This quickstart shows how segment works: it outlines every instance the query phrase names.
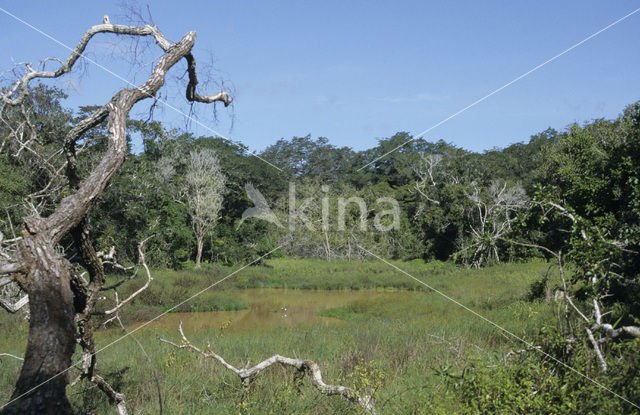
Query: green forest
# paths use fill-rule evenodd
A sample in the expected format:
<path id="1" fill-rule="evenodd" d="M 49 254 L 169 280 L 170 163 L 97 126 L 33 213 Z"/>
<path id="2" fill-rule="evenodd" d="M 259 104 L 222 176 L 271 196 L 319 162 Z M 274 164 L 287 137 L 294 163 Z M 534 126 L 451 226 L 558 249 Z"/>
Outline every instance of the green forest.
<path id="1" fill-rule="evenodd" d="M 114 245 L 121 260 L 135 263 L 137 243 L 153 234 L 145 246 L 149 265 L 179 269 L 195 259 L 197 250 L 193 207 L 189 202 L 190 185 L 188 178 L 192 153 L 207 151 L 213 154 L 224 183 L 218 191 L 222 200 L 215 222 L 203 240 L 203 262 L 229 265 L 248 262 L 284 243 L 284 248 L 274 256 L 329 259 L 362 258 L 362 253 L 346 251 L 351 242 L 366 246 L 388 259 L 449 261 L 472 268 L 503 262 L 516 262 L 550 255 L 544 250 L 523 244 L 535 244 L 554 251 L 562 250 L 574 260 L 587 254 L 575 239 L 577 232 L 596 233 L 603 243 L 619 241 L 633 251 L 638 243 L 638 121 L 640 104 L 631 104 L 614 120 L 602 119 L 568 127 L 564 132 L 549 129 L 502 149 L 491 149 L 481 153 L 470 152 L 441 140 L 430 142 L 401 131 L 363 152 L 331 145 L 327 138 L 306 136 L 280 140 L 255 155 L 220 137 L 195 137 L 185 132 L 165 129 L 159 121 L 128 120 L 129 148 L 125 163 L 91 210 L 89 220 L 97 249 L 107 251 Z M 29 203 L 45 212 L 66 194 L 61 183 L 54 183 L 61 191 L 42 195 L 41 188 L 53 178 L 48 166 L 15 143 L 4 143 L 1 168 L 0 198 L 5 211 L 1 230 L 7 238 L 15 235 Z M 44 137 L 41 152 L 51 165 L 65 156 L 58 151 L 68 126 L 96 108 L 82 108 L 76 113 L 62 106 L 63 91 L 37 87 L 31 96 L 39 134 Z M 259 191 L 281 222 L 286 224 L 292 182 L 297 202 L 313 197 L 304 212 L 311 222 L 321 220 L 321 198 L 328 198 L 329 221 L 326 232 L 315 225 L 316 232 L 299 231 L 254 218 L 242 219 L 243 212 L 254 205 L 246 190 L 247 183 Z M 388 232 L 379 232 L 371 226 L 361 229 L 361 214 L 365 222 L 372 224 L 381 196 L 396 199 L 400 207 L 399 225 Z M 106 121 L 84 138 L 78 169 L 82 177 L 106 148 Z M 338 229 L 337 202 L 338 198 L 361 197 L 367 205 L 367 212 L 348 205 L 344 230 Z M 624 279 L 637 267 L 636 256 L 622 249 L 608 260 L 617 265 Z M 592 262 L 605 254 L 605 245 L 589 248 Z M 577 221 L 574 229 L 567 224 L 563 212 L 570 212 Z M 132 152 L 132 141 L 141 141 L 140 152 Z M 329 250 L 321 249 L 325 236 L 327 232 Z M 563 209 L 546 209 L 552 202 Z M 381 156 L 402 145 L 396 152 Z"/>
<path id="2" fill-rule="evenodd" d="M 122 329 L 148 320 L 193 294 L 203 295 L 169 312 L 239 312 L 261 302 L 254 290 L 352 290 L 383 293 L 406 292 L 405 299 L 381 297 L 340 301 L 314 311 L 319 317 L 342 323 L 325 328 L 304 324 L 289 332 L 277 327 L 224 333 L 228 325 L 188 333 L 203 343 L 212 336 L 228 357 L 258 361 L 271 353 L 309 354 L 328 366 L 328 374 L 374 402 L 379 413 L 630 413 L 639 409 L 640 333 L 640 102 L 628 105 L 615 120 L 597 119 L 557 131 L 550 128 L 508 147 L 471 152 L 442 140 L 430 141 L 399 132 L 362 151 L 331 145 L 330 138 L 305 136 L 280 139 L 256 155 L 221 137 L 196 137 L 153 120 L 128 119 L 126 160 L 88 211 L 85 222 L 110 283 L 117 285 L 128 268 L 142 262 L 151 269 L 149 288 L 118 315 Z M 50 216 L 102 158 L 109 144 L 108 122 L 104 117 L 70 147 L 64 140 L 72 128 L 100 107 L 64 108 L 65 92 L 38 84 L 25 97 L 31 115 L 27 127 L 20 107 L 2 107 L 0 171 L 1 238 L 7 247 L 29 228 L 21 228 L 25 216 Z M 185 389 L 182 399 L 173 392 L 195 357 L 162 348 L 155 335 L 175 338 L 177 325 L 142 334 L 141 341 L 151 353 L 164 387 L 164 403 L 171 413 L 224 413 L 358 413 L 369 409 L 336 398 L 304 392 L 286 370 L 272 373 L 249 389 L 224 386 L 237 381 L 209 363 L 187 370 L 202 390 Z M 141 357 L 127 362 L 128 373 L 118 371 L 123 359 L 106 356 L 107 379 L 122 388 L 137 413 L 155 413 L 155 388 Z M 8 339 L 0 352 L 22 353 L 28 325 L 19 313 L 0 320 Z M 74 406 L 109 412 L 117 398 L 100 395 L 87 384 L 70 398 Z M 60 251 L 73 264 L 87 268 L 78 239 L 71 233 L 60 238 Z M 2 401 L 7 401 L 21 365 L 3 358 Z M 434 287 L 500 326 L 496 328 L 430 293 Z M 256 190 L 271 211 L 267 219 L 242 215 L 256 205 Z M 35 148 L 11 139 L 20 128 L 39 137 Z M 21 287 L 1 282 L 6 299 L 20 299 Z M 120 300 L 145 287 L 139 275 L 120 295 Z M 101 345 L 120 334 L 118 327 L 96 334 Z M 285 318 L 291 305 L 279 300 L 268 306 Z M 238 276 L 205 293 L 212 282 L 237 271 Z M 109 290 L 97 304 L 103 309 L 118 298 Z M 129 342 L 119 354 L 131 357 L 140 351 Z M 309 225 L 290 216 L 291 208 L 302 211 Z M 398 206 L 396 213 L 379 214 L 390 206 Z M 270 382 L 277 382 L 276 394 L 270 394 Z M 438 341 L 424 352 L 430 338 Z"/>

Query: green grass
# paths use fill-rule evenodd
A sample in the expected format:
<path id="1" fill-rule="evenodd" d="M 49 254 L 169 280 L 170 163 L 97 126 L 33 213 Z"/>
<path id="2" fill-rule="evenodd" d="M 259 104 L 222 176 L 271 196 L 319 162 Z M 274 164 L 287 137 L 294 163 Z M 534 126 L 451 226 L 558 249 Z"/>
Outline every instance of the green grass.
<path id="1" fill-rule="evenodd" d="M 246 299 L 228 290 L 215 289 L 200 292 L 215 282 L 217 277 L 215 272 L 156 270 L 152 270 L 153 279 L 150 286 L 132 301 L 123 315 L 123 322 L 128 323 L 139 321 L 147 321 L 165 311 L 181 312 L 228 311 L 248 309 L 250 305 Z M 124 285 L 119 290 L 119 296 L 121 300 L 139 289 L 147 281 L 143 281 L 143 276 L 139 275 L 137 278 Z M 106 308 L 113 303 L 113 293 L 108 291 L 105 295 L 106 300 L 98 305 Z M 107 284 L 112 284 L 123 277 L 113 275 L 108 278 Z M 174 307 L 190 297 L 195 297 L 181 306 Z"/>
<path id="2" fill-rule="evenodd" d="M 428 288 L 394 269 L 388 265 L 379 261 L 367 262 L 332 261 L 278 258 L 266 261 L 264 265 L 247 267 L 219 285 L 216 289 L 278 288 L 324 290 L 357 290 L 374 289 L 419 291 L 428 291 Z M 520 264 L 505 264 L 478 270 L 472 269 L 461 269 L 450 263 L 437 261 L 425 263 L 421 259 L 407 262 L 391 261 L 396 265 L 417 278 L 429 284 L 443 282 L 459 282 L 449 278 L 467 278 L 464 283 L 470 283 L 473 289 L 473 279 L 491 278 L 497 283 L 508 281 L 514 290 L 519 290 L 524 287 L 516 281 L 523 278 L 530 282 L 531 272 L 537 277 L 547 268 L 543 261 Z M 240 268 L 205 264 L 201 270 L 153 270 L 154 286 L 158 287 L 155 295 L 167 295 L 179 289 L 188 290 L 201 289 L 220 280 Z M 138 281 L 129 287 L 132 292 L 144 283 L 141 276 Z M 164 294 L 159 294 L 160 290 L 164 290 Z M 117 277 L 110 277 L 114 282 Z M 482 280 L 482 286 L 487 281 Z"/>
<path id="3" fill-rule="evenodd" d="M 440 373 L 443 367 L 456 372 L 475 362 L 484 365 L 497 364 L 508 350 L 523 346 L 509 340 L 493 326 L 382 263 L 372 262 L 358 263 L 279 259 L 266 262 L 266 266 L 248 267 L 195 302 L 204 309 L 239 308 L 248 306 L 241 295 L 231 290 L 239 288 L 262 287 L 313 289 L 370 289 L 411 291 L 369 300 L 356 300 L 320 313 L 336 319 L 335 324 L 280 327 L 251 331 L 228 329 L 205 329 L 186 332 L 193 343 L 203 347 L 210 341 L 218 353 L 237 366 L 244 366 L 247 360 L 255 363 L 274 354 L 312 359 L 320 364 L 325 381 L 364 388 L 379 384 L 375 395 L 381 414 L 441 414 L 472 413 L 460 401 L 454 390 L 445 387 Z M 356 410 L 341 398 L 323 396 L 310 387 L 295 388 L 292 371 L 275 366 L 258 378 L 244 399 L 241 385 L 236 376 L 216 363 L 184 350 L 176 350 L 156 340 L 159 335 L 180 342 L 176 329 L 147 328 L 135 334 L 151 358 L 162 387 L 165 414 L 357 414 Z M 542 327 L 553 323 L 554 306 L 540 301 L 525 301 L 532 283 L 541 279 L 547 268 L 546 263 L 507 264 L 480 270 L 462 270 L 445 263 L 424 264 L 415 261 L 393 263 L 519 336 L 530 338 Z M 152 374 L 147 358 L 130 336 L 99 354 L 99 371 L 127 396 L 130 413 L 157 413 L 157 398 Z M 155 271 L 151 289 L 130 308 L 125 316 L 130 321 L 139 320 L 141 310 L 152 308 L 155 312 L 219 280 L 236 269 L 212 266 L 202 271 Z M 25 323 L 3 316 L 0 320 L 0 328 L 5 335 L 0 350 L 22 355 L 27 331 Z M 102 413 L 113 413 L 113 409 L 101 393 L 88 385 L 79 385 L 68 391 L 75 404 Z M 3 359 L 0 375 L 0 401 L 7 402 L 19 370 L 20 362 Z M 113 330 L 97 334 L 98 348 L 120 337 L 122 331 Z"/>
<path id="4" fill-rule="evenodd" d="M 370 262 L 328 261 L 306 259 L 302 260 L 276 259 L 267 262 L 267 267 L 251 267 L 234 278 L 231 284 L 238 288 L 277 288 L 331 290 L 357 290 L 381 288 L 407 290 L 425 290 L 424 286 L 395 271 L 386 264 L 379 262 Z M 410 272 L 416 272 L 419 276 L 442 277 L 454 275 L 459 271 L 454 265 L 437 261 L 426 264 L 421 261 L 413 261 L 401 264 Z"/>

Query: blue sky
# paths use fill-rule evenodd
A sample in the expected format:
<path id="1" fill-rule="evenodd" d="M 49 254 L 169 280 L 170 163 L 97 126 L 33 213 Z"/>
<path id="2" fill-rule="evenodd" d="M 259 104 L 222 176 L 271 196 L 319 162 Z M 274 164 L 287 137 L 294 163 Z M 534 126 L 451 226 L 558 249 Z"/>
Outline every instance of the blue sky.
<path id="1" fill-rule="evenodd" d="M 234 88 L 235 104 L 232 112 L 219 108 L 215 123 L 208 108 L 198 112 L 199 120 L 225 136 L 259 151 L 279 139 L 307 135 L 327 137 L 331 143 L 360 150 L 374 146 L 377 140 L 401 131 L 417 134 L 640 6 L 640 1 L 601 1 L 375 2 L 369 1 L 193 2 L 151 2 L 151 9 L 155 23 L 174 41 L 191 29 L 199 33 L 194 53 L 203 73 L 212 62 L 216 75 Z M 425 139 L 443 139 L 470 150 L 479 151 L 528 140 L 529 136 L 550 127 L 561 130 L 571 123 L 616 116 L 628 104 L 640 99 L 640 12 L 430 132 Z M 1 1 L 0 6 L 72 47 L 87 27 L 101 22 L 103 14 L 109 14 L 113 23 L 126 23 L 126 13 L 117 2 L 23 2 Z M 10 68 L 13 61 L 34 61 L 45 56 L 67 57 L 69 51 L 0 11 L 0 68 Z M 69 89 L 68 106 L 103 104 L 124 82 L 88 63 L 82 71 L 54 84 Z M 148 66 L 135 73 L 122 60 L 114 59 L 114 37 L 102 36 L 91 45 L 87 55 L 129 80 L 140 81 L 149 70 Z M 186 127 L 183 116 L 167 108 L 156 112 L 155 117 L 176 127 Z M 169 88 L 166 99 L 186 111 L 181 91 Z M 212 135 L 204 128 L 192 123 L 189 130 L 197 135 Z M 147 62 L 160 54 L 156 47 L 141 60 Z M 183 75 L 184 67 L 180 66 L 173 73 Z"/>

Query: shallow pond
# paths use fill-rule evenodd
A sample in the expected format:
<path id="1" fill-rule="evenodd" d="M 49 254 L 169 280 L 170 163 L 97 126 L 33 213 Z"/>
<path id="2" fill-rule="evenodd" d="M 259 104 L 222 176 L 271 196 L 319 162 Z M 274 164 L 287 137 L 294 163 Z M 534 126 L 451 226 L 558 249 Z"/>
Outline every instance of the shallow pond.
<path id="1" fill-rule="evenodd" d="M 231 320 L 230 330 L 238 330 L 262 328 L 287 327 L 304 324 L 319 324 L 326 325 L 340 323 L 339 319 L 317 316 L 319 311 L 335 307 L 344 306 L 353 301 L 359 300 L 382 299 L 394 296 L 405 296 L 413 293 L 368 290 L 350 291 L 298 290 L 274 289 L 257 289 L 235 290 L 234 293 L 247 299 L 251 305 L 248 310 L 180 313 L 171 313 L 151 324 L 151 327 L 176 329 L 181 320 L 185 330 L 192 331 L 207 329 L 217 329 L 227 322 Z"/>

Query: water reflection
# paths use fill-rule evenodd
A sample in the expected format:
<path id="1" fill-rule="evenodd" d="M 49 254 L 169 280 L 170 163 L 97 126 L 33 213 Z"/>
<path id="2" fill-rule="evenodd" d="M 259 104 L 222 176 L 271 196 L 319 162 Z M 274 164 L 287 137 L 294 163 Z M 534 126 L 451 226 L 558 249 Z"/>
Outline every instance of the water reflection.
<path id="1" fill-rule="evenodd" d="M 181 319 L 185 330 L 192 331 L 207 329 L 217 329 L 228 321 L 232 322 L 230 330 L 248 330 L 278 327 L 290 327 L 303 324 L 318 324 L 322 325 L 339 324 L 340 320 L 332 318 L 318 316 L 317 312 L 329 308 L 343 306 L 355 300 L 383 298 L 390 296 L 403 294 L 396 292 L 384 292 L 369 290 L 351 291 L 294 290 L 270 289 L 251 289 L 234 291 L 234 293 L 247 299 L 251 305 L 250 309 L 237 311 L 223 311 L 180 313 L 171 313 L 151 324 L 151 327 L 176 329 Z"/>

